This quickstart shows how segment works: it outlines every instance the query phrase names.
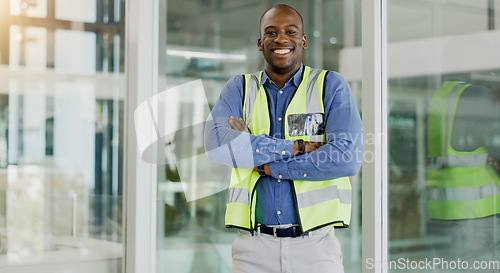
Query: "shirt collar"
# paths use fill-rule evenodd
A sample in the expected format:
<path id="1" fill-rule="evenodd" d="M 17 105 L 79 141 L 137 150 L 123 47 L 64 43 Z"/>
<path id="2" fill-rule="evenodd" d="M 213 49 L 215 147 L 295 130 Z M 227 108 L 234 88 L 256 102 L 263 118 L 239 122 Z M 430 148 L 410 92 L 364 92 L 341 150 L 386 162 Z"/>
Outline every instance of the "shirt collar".
<path id="1" fill-rule="evenodd" d="M 291 81 L 297 87 L 299 86 L 302 80 L 302 76 L 304 68 L 304 65 L 302 64 L 298 71 L 297 71 L 287 83 Z M 272 81 L 268 76 L 264 68 L 262 78 L 260 82 L 260 85 L 262 85 L 266 83 L 269 79 L 269 82 L 273 82 Z"/>

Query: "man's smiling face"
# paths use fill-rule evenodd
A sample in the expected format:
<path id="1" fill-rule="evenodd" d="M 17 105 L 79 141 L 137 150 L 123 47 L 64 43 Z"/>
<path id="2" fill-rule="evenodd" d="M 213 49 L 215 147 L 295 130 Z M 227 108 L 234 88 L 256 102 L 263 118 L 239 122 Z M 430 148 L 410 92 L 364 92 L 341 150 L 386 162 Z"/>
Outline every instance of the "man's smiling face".
<path id="1" fill-rule="evenodd" d="M 263 53 L 266 63 L 266 70 L 271 70 L 279 74 L 284 74 L 298 70 L 302 62 L 302 51 L 307 48 L 307 39 L 303 32 L 303 27 L 301 18 L 294 10 L 284 7 L 275 7 L 264 14 L 261 21 L 260 28 L 261 35 L 258 40 L 258 47 Z"/>

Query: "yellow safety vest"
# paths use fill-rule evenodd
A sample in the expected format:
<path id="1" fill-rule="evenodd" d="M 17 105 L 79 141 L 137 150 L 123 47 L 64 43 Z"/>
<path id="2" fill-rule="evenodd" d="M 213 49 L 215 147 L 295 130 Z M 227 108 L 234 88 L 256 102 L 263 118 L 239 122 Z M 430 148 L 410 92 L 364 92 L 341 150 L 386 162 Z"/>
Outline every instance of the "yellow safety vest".
<path id="1" fill-rule="evenodd" d="M 462 94 L 470 85 L 460 81 L 446 81 L 434 94 L 429 105 L 428 128 L 428 153 L 429 165 L 427 169 L 427 181 L 428 209 L 429 217 L 435 219 L 453 220 L 462 219 L 480 218 L 500 213 L 500 178 L 492 166 L 487 163 L 488 153 L 484 145 L 473 151 L 468 152 L 458 151 L 451 146 L 451 140 L 458 102 Z"/>
<path id="2" fill-rule="evenodd" d="M 292 187 L 297 206 L 302 231 L 305 232 L 329 225 L 340 227 L 348 227 L 350 221 L 352 201 L 352 193 L 351 186 L 348 176 L 326 181 L 293 181 Z M 260 178 L 259 174 L 251 169 L 240 169 L 234 168 L 231 175 L 231 181 L 228 194 L 225 219 L 226 227 L 234 227 L 247 230 L 255 230 L 256 226 L 255 220 L 256 186 Z M 286 111 L 285 118 L 285 139 L 294 140 L 302 139 L 306 141 L 324 141 L 326 136 L 290 136 L 288 130 L 288 116 L 294 114 L 317 113 L 324 113 L 323 96 L 323 86 L 327 70 L 313 69 L 305 66 L 302 80 Z M 270 134 L 270 117 L 267 99 L 267 93 L 260 83 L 263 71 L 252 74 L 245 74 L 245 96 L 243 104 L 243 117 L 253 135 Z"/>

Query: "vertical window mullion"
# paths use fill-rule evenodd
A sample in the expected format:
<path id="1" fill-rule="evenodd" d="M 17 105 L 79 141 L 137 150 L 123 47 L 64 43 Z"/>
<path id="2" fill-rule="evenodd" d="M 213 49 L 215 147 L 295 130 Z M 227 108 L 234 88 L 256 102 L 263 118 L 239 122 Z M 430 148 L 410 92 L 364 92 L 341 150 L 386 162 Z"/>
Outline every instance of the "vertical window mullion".
<path id="1" fill-rule="evenodd" d="M 362 246 L 363 272 L 387 272 L 386 263 L 388 259 L 388 252 L 387 247 L 388 243 L 387 232 L 388 227 L 387 186 L 387 97 L 386 48 L 387 44 L 386 37 L 386 0 L 375 1 L 371 0 L 363 0 L 362 5 L 362 52 L 363 56 L 362 105 L 363 121 L 365 128 L 365 161 L 363 166 L 362 183 Z"/>
<path id="2" fill-rule="evenodd" d="M 130 273 L 156 273 L 156 206 L 157 170 L 156 165 L 145 162 L 138 151 L 134 122 L 134 112 L 138 105 L 147 100 L 157 93 L 158 69 L 158 0 L 127 0 L 126 5 L 125 65 L 125 70 L 127 90 L 127 96 L 125 110 L 125 139 L 126 147 L 124 156 L 125 166 L 124 171 L 126 191 L 126 210 L 124 215 L 127 215 L 126 224 L 126 247 L 125 272 Z M 146 133 L 155 134 L 152 130 Z"/>

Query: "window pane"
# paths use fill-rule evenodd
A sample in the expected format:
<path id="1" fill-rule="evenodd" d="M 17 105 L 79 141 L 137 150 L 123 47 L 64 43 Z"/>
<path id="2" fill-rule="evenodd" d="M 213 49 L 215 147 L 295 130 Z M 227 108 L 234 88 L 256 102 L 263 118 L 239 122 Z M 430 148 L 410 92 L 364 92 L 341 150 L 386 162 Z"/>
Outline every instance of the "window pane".
<path id="1" fill-rule="evenodd" d="M 64 20 L 82 22 L 96 22 L 97 11 L 96 0 L 55 0 L 55 16 L 57 19 Z M 98 11 L 103 12 L 102 8 Z"/>
<path id="2" fill-rule="evenodd" d="M 165 139 L 165 165 L 158 165 L 157 234 L 157 272 L 173 271 L 178 272 L 231 272 L 231 244 L 238 233 L 233 229 L 226 229 L 224 222 L 227 192 L 231 170 L 226 166 L 208 161 L 204 155 L 202 123 L 217 100 L 226 82 L 235 75 L 254 72 L 263 69 L 264 63 L 262 53 L 256 48 L 259 35 L 259 18 L 263 12 L 274 4 L 268 1 L 246 2 L 222 1 L 190 1 L 170 0 L 160 2 L 160 24 L 160 73 L 158 90 L 162 91 L 152 103 L 158 106 L 158 130 L 171 132 Z M 360 46 L 361 1 L 328 0 L 324 1 L 292 1 L 286 2 L 300 11 L 303 17 L 309 45 L 305 53 L 304 63 L 310 66 L 337 71 L 345 75 L 355 96 L 360 103 L 361 79 L 348 71 L 361 71 L 361 62 L 342 62 L 343 49 Z M 343 252 L 346 272 L 361 272 L 360 183 L 358 177 L 352 177 L 353 197 L 353 208 L 350 228 L 337 231 Z M 200 79 L 202 91 L 198 93 L 193 91 L 195 84 L 191 88 L 170 89 L 182 84 Z"/>
<path id="3" fill-rule="evenodd" d="M 55 69 L 59 72 L 69 73 L 90 74 L 95 72 L 96 68 L 96 33 L 70 30 L 55 30 Z M 75 49 L 82 53 L 80 54 L 74 54 Z"/>
<path id="4" fill-rule="evenodd" d="M 43 18 L 47 16 L 47 0 L 28 1 L 16 0 L 10 0 L 10 15 L 19 15 L 31 17 L 36 17 Z"/>
<path id="5" fill-rule="evenodd" d="M 499 7 L 492 4 L 496 1 L 411 1 L 389 0 L 388 5 L 388 17 L 389 137 L 389 237 L 390 272 L 401 272 L 411 269 L 421 272 L 451 272 L 460 266 L 472 271 L 482 269 L 491 273 L 498 269 L 500 233 L 499 207 L 497 201 L 500 197 L 500 155 L 499 151 L 500 121 L 500 70 L 498 48 L 500 43 L 498 30 L 488 23 Z M 426 259 L 432 263 L 431 267 L 413 268 Z M 399 258 L 405 259 L 402 264 L 397 263 Z"/>
<path id="6" fill-rule="evenodd" d="M 24 27 L 12 25 L 10 28 L 10 67 L 12 68 L 22 66 L 32 69 L 39 70 L 45 70 L 47 61 L 47 32 L 45 28 L 37 27 Z"/>
<path id="7" fill-rule="evenodd" d="M 83 29 L 81 23 L 63 22 L 46 16 L 48 1 L 6 1 L 7 11 L 1 10 L 0 75 L 0 272 L 32 272 L 35 267 L 37 272 L 123 272 L 122 263 L 125 254 L 123 215 L 123 121 L 125 90 L 125 79 L 120 73 L 123 68 L 122 50 L 124 30 L 120 24 L 87 24 Z M 60 13 L 71 14 L 75 9 L 74 4 L 65 6 L 58 1 Z M 23 16 L 40 17 L 35 20 L 26 20 Z M 45 13 L 35 13 L 41 8 Z M 21 9 L 25 3 L 26 10 Z"/>

